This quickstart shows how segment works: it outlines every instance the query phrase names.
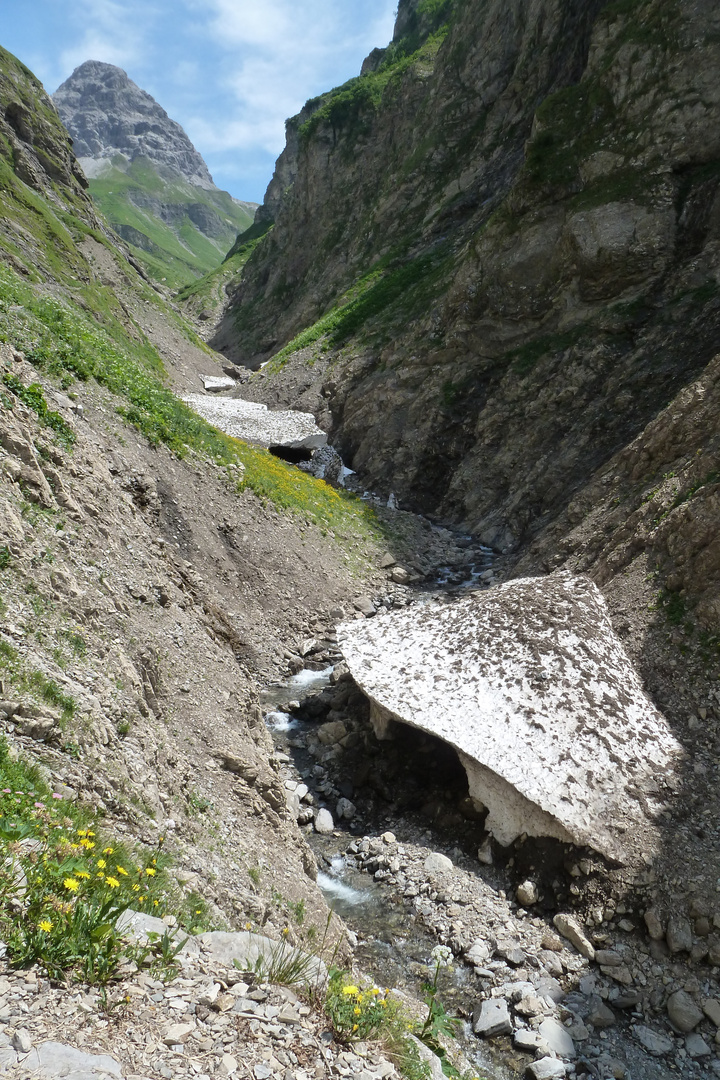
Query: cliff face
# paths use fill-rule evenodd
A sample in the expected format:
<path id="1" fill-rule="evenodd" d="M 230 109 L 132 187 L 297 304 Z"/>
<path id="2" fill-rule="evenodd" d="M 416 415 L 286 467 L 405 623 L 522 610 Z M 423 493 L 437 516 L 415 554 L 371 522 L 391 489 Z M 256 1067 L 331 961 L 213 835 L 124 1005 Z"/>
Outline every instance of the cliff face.
<path id="1" fill-rule="evenodd" d="M 58 113 L 73 138 L 75 152 L 90 182 L 90 193 L 116 231 L 131 246 L 152 275 L 172 285 L 186 283 L 218 265 L 238 233 L 250 224 L 256 204 L 240 202 L 215 186 L 204 161 L 184 131 L 149 94 L 137 86 L 121 68 L 95 61 L 86 61 L 52 95 Z"/>
<path id="2" fill-rule="evenodd" d="M 553 543 L 572 529 L 567 506 L 707 365 L 719 343 L 718 244 L 720 237 L 720 12 L 708 1 L 630 0 L 590 4 L 564 0 L 490 0 L 482 4 L 460 0 L 439 7 L 444 25 L 425 25 L 407 47 L 408 12 L 428 13 L 428 3 L 401 9 L 395 41 L 367 74 L 314 104 L 310 121 L 298 122 L 296 177 L 275 211 L 275 226 L 251 257 L 223 333 L 232 325 L 234 356 L 252 365 L 279 353 L 255 391 L 257 397 L 311 406 L 367 483 L 393 490 L 420 509 L 453 516 L 498 547 L 524 552 L 552 526 Z M 653 476 L 649 473 L 613 497 L 636 505 Z"/>

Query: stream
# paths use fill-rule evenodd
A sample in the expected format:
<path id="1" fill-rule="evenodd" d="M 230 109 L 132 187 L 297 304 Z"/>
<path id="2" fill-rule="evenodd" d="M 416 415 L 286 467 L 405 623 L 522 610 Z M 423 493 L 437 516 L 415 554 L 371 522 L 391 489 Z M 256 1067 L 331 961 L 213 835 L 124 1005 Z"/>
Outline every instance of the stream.
<path id="1" fill-rule="evenodd" d="M 343 919 L 357 939 L 353 950 L 359 965 L 381 985 L 396 988 L 419 1000 L 422 996 L 422 983 L 429 978 L 428 957 L 438 938 L 412 916 L 396 894 L 357 867 L 354 859 L 346 854 L 348 847 L 382 824 L 363 816 L 361 821 L 335 821 L 332 835 L 319 835 L 308 823 L 305 836 L 315 852 L 320 869 L 316 880 L 329 906 Z M 305 745 L 318 723 L 291 715 L 287 710 L 330 687 L 332 665 L 316 671 L 307 669 L 266 689 L 261 698 L 267 724 L 274 741 L 277 759 L 312 791 L 317 791 L 320 767 Z M 478 1076 L 490 1080 L 512 1080 L 520 1075 L 522 1063 L 510 1055 L 508 1061 L 499 1052 L 473 1035 L 469 1023 L 465 1022 L 457 1044 Z M 439 996 L 451 1014 L 459 1011 L 469 1017 L 475 1004 L 477 979 L 473 969 L 458 961 L 451 969 L 440 972 Z M 450 589 L 478 588 L 478 579 L 490 564 L 490 551 L 486 566 L 464 568 L 464 575 L 445 567 L 434 587 L 418 591 L 417 602 L 451 601 Z M 401 817 L 395 817 L 392 826 L 402 837 L 405 827 Z M 428 843 L 438 848 L 444 841 L 428 839 Z M 323 799 L 322 782 L 318 799 Z"/>

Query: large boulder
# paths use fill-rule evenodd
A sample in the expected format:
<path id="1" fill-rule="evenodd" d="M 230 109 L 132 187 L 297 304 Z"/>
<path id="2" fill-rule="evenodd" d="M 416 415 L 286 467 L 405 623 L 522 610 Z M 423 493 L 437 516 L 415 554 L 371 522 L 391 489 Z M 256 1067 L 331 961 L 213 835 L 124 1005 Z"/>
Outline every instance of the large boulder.
<path id="1" fill-rule="evenodd" d="M 653 849 L 652 805 L 682 751 L 665 720 L 645 694 L 639 678 L 612 629 L 603 598 L 590 579 L 563 572 L 540 578 L 516 580 L 455 602 L 415 606 L 381 620 L 357 620 L 338 627 L 339 642 L 353 678 L 371 701 L 371 718 L 378 738 L 391 737 L 394 720 L 433 734 L 455 747 L 467 773 L 470 797 L 488 808 L 487 826 L 502 845 L 525 833 L 589 846 L 622 862 Z"/>

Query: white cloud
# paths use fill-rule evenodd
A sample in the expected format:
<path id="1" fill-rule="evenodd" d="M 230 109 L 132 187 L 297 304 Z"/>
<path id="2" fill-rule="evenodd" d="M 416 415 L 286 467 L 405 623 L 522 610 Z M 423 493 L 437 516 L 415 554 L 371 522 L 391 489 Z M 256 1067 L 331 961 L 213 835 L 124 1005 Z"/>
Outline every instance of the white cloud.
<path id="1" fill-rule="evenodd" d="M 209 152 L 258 149 L 277 154 L 284 144 L 284 120 L 300 110 L 306 99 L 358 73 L 363 57 L 375 46 L 387 44 L 392 32 L 395 0 L 375 0 L 359 12 L 356 5 L 345 0 L 268 0 L 260 6 L 252 0 L 205 0 L 201 8 L 206 18 L 204 30 L 228 58 L 221 77 L 235 104 L 220 122 L 205 117 L 189 119 L 186 124 L 191 138 Z M 190 0 L 199 14 L 199 4 Z"/>
<path id="2" fill-rule="evenodd" d="M 126 67 L 136 66 L 143 61 L 148 51 L 154 22 L 158 12 L 154 4 L 141 0 L 80 0 L 72 6 L 72 21 L 83 30 L 73 45 L 60 53 L 59 61 L 63 71 L 68 75 L 80 64 L 86 60 L 91 59 Z"/>

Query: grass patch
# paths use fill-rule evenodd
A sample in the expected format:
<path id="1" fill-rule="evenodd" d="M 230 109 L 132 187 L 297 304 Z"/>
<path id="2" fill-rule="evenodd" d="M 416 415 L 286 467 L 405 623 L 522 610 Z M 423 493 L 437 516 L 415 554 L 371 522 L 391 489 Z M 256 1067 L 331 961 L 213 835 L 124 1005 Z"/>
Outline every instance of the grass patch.
<path id="1" fill-rule="evenodd" d="M 10 372 L 4 372 L 2 381 L 4 385 L 17 399 L 36 413 L 42 425 L 53 430 L 57 436 L 59 442 L 67 448 L 71 447 L 75 441 L 75 434 L 72 428 L 57 411 L 50 410 L 45 399 L 42 387 L 36 383 L 32 383 L 26 388 L 19 379 Z"/>
<path id="2" fill-rule="evenodd" d="M 39 962 L 53 979 L 73 977 L 103 985 L 115 976 L 122 961 L 138 951 L 124 941 L 115 924 L 120 915 L 129 908 L 164 913 L 167 883 L 160 848 L 138 854 L 102 836 L 96 818 L 49 789 L 38 769 L 21 757 L 12 759 L 5 739 L 0 739 L 0 930 L 12 965 L 20 968 Z M 163 950 L 159 945 L 156 956 L 162 958 Z"/>
<path id="3" fill-rule="evenodd" d="M 519 375 L 523 376 L 529 373 L 543 356 L 564 351 L 572 347 L 588 334 L 589 329 L 584 323 L 572 329 L 564 332 L 541 336 L 520 347 L 505 353 L 505 359 L 511 362 L 513 368 Z"/>
<path id="4" fill-rule="evenodd" d="M 0 669 L 6 676 L 19 694 L 26 694 L 46 704 L 61 710 L 61 720 L 63 724 L 69 722 L 75 714 L 76 703 L 72 697 L 66 694 L 55 681 L 36 669 L 28 668 L 23 662 L 17 649 L 4 639 L 0 639 Z"/>
<path id="5" fill-rule="evenodd" d="M 403 39 L 390 45 L 377 69 L 351 79 L 322 97 L 309 101 L 306 106 L 319 105 L 298 130 L 301 147 L 306 145 L 322 127 L 331 128 L 334 144 L 342 134 L 351 144 L 368 131 L 374 116 L 381 108 L 386 98 L 398 88 L 405 73 L 419 64 L 433 62 L 448 32 L 448 21 L 456 0 L 422 0 L 417 12 L 413 13 L 410 29 Z"/>
<path id="6" fill-rule="evenodd" d="M 387 256 L 346 292 L 337 305 L 309 327 L 299 333 L 272 358 L 271 371 L 281 367 L 293 353 L 324 339 L 329 346 L 338 346 L 361 331 L 369 329 L 370 324 L 381 314 L 394 307 L 401 310 L 406 320 L 413 310 L 421 308 L 423 300 L 430 294 L 446 267 L 448 257 L 442 247 L 431 252 L 399 261 L 398 256 Z"/>
<path id="7" fill-rule="evenodd" d="M 45 373 L 65 379 L 94 380 L 124 400 L 117 411 L 155 446 L 165 444 L 180 458 L 191 450 L 224 466 L 242 464 L 245 472 L 238 489 L 248 488 L 261 498 L 326 528 L 342 525 L 366 534 L 377 528 L 373 513 L 363 502 L 345 491 L 339 492 L 261 450 L 224 435 L 191 410 L 163 384 L 163 364 L 153 347 L 141 342 L 129 343 L 125 350 L 89 319 L 54 298 L 39 295 L 9 271 L 0 268 L 0 338 L 23 349 L 28 359 Z"/>

